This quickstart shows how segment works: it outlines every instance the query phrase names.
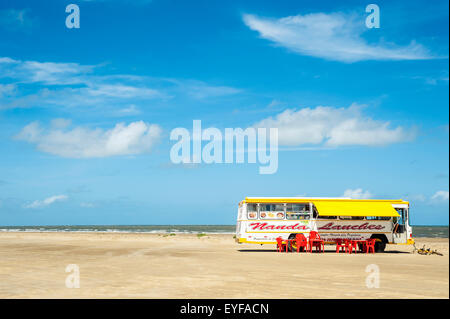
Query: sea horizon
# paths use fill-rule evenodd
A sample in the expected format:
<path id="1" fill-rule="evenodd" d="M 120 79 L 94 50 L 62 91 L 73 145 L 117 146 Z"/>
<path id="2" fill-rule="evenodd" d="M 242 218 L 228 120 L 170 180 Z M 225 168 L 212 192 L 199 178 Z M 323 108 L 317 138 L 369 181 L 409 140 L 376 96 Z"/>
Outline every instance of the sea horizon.
<path id="1" fill-rule="evenodd" d="M 152 233 L 156 234 L 160 233 L 199 234 L 197 233 L 214 234 L 234 234 L 236 225 L 216 224 L 206 224 L 202 225 L 198 224 L 185 225 L 177 224 L 158 225 L 153 225 L 26 225 L 0 226 L 0 232 L 87 232 L 110 233 Z M 449 225 L 412 225 L 413 229 L 413 237 L 449 238 Z"/>

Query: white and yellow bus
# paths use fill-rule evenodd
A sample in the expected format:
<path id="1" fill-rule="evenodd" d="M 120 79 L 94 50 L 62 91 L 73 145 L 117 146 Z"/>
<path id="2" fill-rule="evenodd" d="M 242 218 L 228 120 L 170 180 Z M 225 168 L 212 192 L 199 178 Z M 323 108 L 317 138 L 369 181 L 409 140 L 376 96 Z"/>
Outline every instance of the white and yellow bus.
<path id="1" fill-rule="evenodd" d="M 304 198 L 290 197 L 286 198 L 272 197 L 247 197 L 239 203 L 236 231 L 236 239 L 237 243 L 276 244 L 276 238 L 291 239 L 298 233 L 303 233 L 307 236 L 311 230 L 318 231 L 325 244 L 335 244 L 337 239 L 343 239 L 362 240 L 372 238 L 376 239 L 375 248 L 377 252 L 383 252 L 387 244 L 413 244 L 412 229 L 409 222 L 409 202 L 401 200 L 383 200 L 336 198 Z"/>

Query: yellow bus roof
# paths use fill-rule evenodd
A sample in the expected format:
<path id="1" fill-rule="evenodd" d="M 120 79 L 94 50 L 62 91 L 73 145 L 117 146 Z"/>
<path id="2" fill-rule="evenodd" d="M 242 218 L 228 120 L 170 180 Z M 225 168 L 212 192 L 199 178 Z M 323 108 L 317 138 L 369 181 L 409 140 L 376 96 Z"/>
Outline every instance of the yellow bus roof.
<path id="1" fill-rule="evenodd" d="M 410 203 L 401 199 L 363 199 L 341 198 L 334 198 L 312 197 L 246 197 L 244 201 L 246 203 L 297 203 L 322 202 L 329 202 L 333 201 L 340 202 L 386 202 L 394 204 L 408 204 Z"/>
<path id="2" fill-rule="evenodd" d="M 326 216 L 370 216 L 393 217 L 398 217 L 399 215 L 392 205 L 393 204 L 409 204 L 409 203 L 400 199 L 394 200 L 364 199 L 336 198 L 310 198 L 290 197 L 286 198 L 274 197 L 247 197 L 243 202 L 250 203 L 308 203 L 312 202 L 317 209 L 319 215 Z"/>

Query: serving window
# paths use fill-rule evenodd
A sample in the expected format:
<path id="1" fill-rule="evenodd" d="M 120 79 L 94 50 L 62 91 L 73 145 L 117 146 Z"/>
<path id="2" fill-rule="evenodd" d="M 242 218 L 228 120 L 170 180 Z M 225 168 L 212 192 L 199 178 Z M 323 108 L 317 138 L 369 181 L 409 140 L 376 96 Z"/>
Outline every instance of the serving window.
<path id="1" fill-rule="evenodd" d="M 285 206 L 282 204 L 260 204 L 260 209 L 259 213 L 260 219 L 284 219 L 285 215 Z"/>
<path id="2" fill-rule="evenodd" d="M 258 209 L 257 204 L 247 204 L 247 218 L 250 219 L 257 219 L 258 217 Z"/>
<path id="3" fill-rule="evenodd" d="M 309 203 L 305 203 L 303 204 L 287 204 L 286 209 L 286 218 L 290 220 L 303 220 L 308 219 L 310 218 Z"/>

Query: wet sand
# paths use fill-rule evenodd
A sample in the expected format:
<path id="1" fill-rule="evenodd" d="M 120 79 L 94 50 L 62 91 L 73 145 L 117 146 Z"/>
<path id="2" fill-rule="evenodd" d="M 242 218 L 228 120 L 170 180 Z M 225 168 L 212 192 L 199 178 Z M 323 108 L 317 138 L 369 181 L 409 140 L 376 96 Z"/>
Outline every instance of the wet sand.
<path id="1" fill-rule="evenodd" d="M 441 252 L 445 256 L 413 254 L 413 246 L 399 245 L 388 245 L 385 253 L 371 254 L 335 254 L 333 246 L 326 246 L 327 252 L 323 254 L 276 253 L 274 245 L 236 244 L 232 235 L 213 235 L 203 236 L 179 234 L 165 237 L 157 234 L 91 233 L 23 233 L 5 232 L 0 234 L 0 298 L 449 298 L 449 239 L 416 238 L 416 247 L 425 245 Z M 68 264 L 77 264 L 80 274 L 80 288 L 66 288 L 66 278 L 74 273 L 65 271 Z M 379 269 L 379 288 L 368 288 L 366 284 L 367 278 L 375 278 L 369 269 Z"/>

